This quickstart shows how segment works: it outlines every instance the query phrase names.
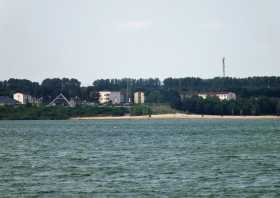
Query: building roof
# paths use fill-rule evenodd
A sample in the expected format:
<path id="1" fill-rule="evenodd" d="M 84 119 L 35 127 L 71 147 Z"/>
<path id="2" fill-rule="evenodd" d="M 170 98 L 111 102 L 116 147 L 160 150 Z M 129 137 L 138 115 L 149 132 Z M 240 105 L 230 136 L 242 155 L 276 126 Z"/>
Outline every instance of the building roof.
<path id="1" fill-rule="evenodd" d="M 6 96 L 0 96 L 0 102 L 1 104 L 12 105 L 14 104 L 14 106 L 17 102 L 11 98 L 10 98 Z"/>
<path id="2" fill-rule="evenodd" d="M 61 92 L 57 97 L 50 102 L 47 106 L 54 106 L 58 104 L 67 105 L 65 106 L 73 107 L 73 105 Z"/>
<path id="3" fill-rule="evenodd" d="M 27 96 L 31 96 L 31 95 L 26 93 L 20 92 L 16 92 L 12 95 L 19 94 L 26 95 Z"/>
<path id="4" fill-rule="evenodd" d="M 104 90 L 103 91 L 99 91 L 99 92 L 108 93 L 106 92 L 111 93 L 121 93 L 121 91 L 112 91 Z"/>
<path id="5" fill-rule="evenodd" d="M 222 91 L 224 92 L 209 92 L 203 93 L 199 93 L 199 95 L 214 95 L 227 94 L 235 94 L 232 92 L 228 92 Z"/>

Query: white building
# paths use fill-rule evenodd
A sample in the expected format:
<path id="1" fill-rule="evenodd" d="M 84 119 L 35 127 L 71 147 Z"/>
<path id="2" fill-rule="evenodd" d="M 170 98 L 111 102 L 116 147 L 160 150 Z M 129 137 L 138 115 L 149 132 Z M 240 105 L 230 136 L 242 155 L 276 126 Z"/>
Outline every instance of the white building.
<path id="1" fill-rule="evenodd" d="M 13 94 L 13 99 L 17 101 L 18 103 L 23 104 L 33 103 L 33 99 L 31 95 L 25 94 L 20 92 L 16 92 L 18 93 Z"/>
<path id="2" fill-rule="evenodd" d="M 198 96 L 204 99 L 206 99 L 208 97 L 218 97 L 220 101 L 221 100 L 236 100 L 236 94 L 232 92 L 214 92 L 209 93 L 199 93 Z"/>
<path id="3" fill-rule="evenodd" d="M 221 100 L 236 100 L 236 94 L 232 92 L 223 92 L 221 93 L 217 93 L 216 96 Z"/>
<path id="4" fill-rule="evenodd" d="M 102 104 L 110 103 L 115 104 L 119 104 L 123 103 L 124 98 L 122 94 L 120 93 L 122 92 L 114 91 L 100 91 L 99 94 L 99 103 Z"/>
<path id="5" fill-rule="evenodd" d="M 205 99 L 210 96 L 206 93 L 199 93 L 198 96 L 204 99 Z"/>
<path id="6" fill-rule="evenodd" d="M 134 103 L 137 104 L 144 104 L 145 100 L 144 92 L 138 91 L 140 92 L 135 92 L 134 95 Z"/>

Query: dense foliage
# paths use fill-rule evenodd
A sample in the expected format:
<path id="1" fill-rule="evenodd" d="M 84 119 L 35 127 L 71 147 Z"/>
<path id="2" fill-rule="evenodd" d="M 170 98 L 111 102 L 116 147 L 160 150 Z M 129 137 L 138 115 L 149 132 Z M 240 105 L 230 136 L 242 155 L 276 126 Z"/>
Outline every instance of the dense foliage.
<path id="1" fill-rule="evenodd" d="M 239 96 L 244 97 L 261 96 L 276 97 L 280 97 L 280 77 L 260 77 L 238 78 L 217 78 L 210 79 L 192 78 L 178 78 L 176 79 L 172 78 L 168 78 L 164 80 L 164 87 L 167 89 L 174 89 L 182 91 L 196 92 L 213 91 L 230 91 L 234 92 Z"/>
<path id="2" fill-rule="evenodd" d="M 74 97 L 91 102 L 97 102 L 98 98 L 98 91 L 104 90 L 121 91 L 126 94 L 127 92 L 129 97 L 133 98 L 133 92 L 141 90 L 145 92 L 145 99 L 146 103 L 154 104 L 165 103 L 176 109 L 192 113 L 209 114 L 251 115 L 270 114 L 279 114 L 280 104 L 279 100 L 280 96 L 280 77 L 260 77 L 238 78 L 217 78 L 212 79 L 190 78 L 166 78 L 161 82 L 158 78 L 140 79 L 132 79 L 128 78 L 120 79 L 103 79 L 95 80 L 91 86 L 81 86 L 81 82 L 76 79 L 60 78 L 44 79 L 41 84 L 24 79 L 11 79 L 0 82 L 0 95 L 11 96 L 14 92 L 19 91 L 27 93 L 37 97 L 42 97 L 45 103 L 50 102 L 57 94 L 62 93 L 68 98 Z M 228 91 L 235 92 L 238 96 L 236 101 L 220 101 L 216 98 L 209 98 L 205 100 L 193 96 L 198 93 L 211 91 Z M 139 112 L 138 111 L 136 107 L 135 112 Z"/>
<path id="3" fill-rule="evenodd" d="M 130 112 L 131 115 L 139 116 L 140 115 L 151 115 L 152 113 L 152 111 L 150 107 L 146 105 L 135 105 L 131 107 Z"/>
<path id="4" fill-rule="evenodd" d="M 199 114 L 218 115 L 280 115 L 280 100 L 275 98 L 262 97 L 258 98 L 241 99 L 228 101 L 221 101 L 217 98 L 213 97 L 210 97 L 206 99 L 203 99 L 199 97 L 193 97 L 184 99 L 180 104 L 175 107 L 183 111 Z"/>
<path id="5" fill-rule="evenodd" d="M 78 97 L 83 100 L 92 101 L 96 101 L 98 98 L 97 90 L 92 86 L 85 87 L 81 87 L 81 82 L 76 79 L 71 79 L 65 78 L 61 79 L 57 78 L 51 79 L 45 79 L 41 84 L 24 79 L 10 79 L 6 81 L 0 81 L 0 95 L 12 96 L 13 93 L 18 91 L 26 93 L 36 97 L 42 97 L 45 102 L 50 102 L 54 98 L 60 93 L 63 93 L 67 98 L 71 98 Z"/>
<path id="6" fill-rule="evenodd" d="M 0 81 L 0 95 L 10 95 L 16 91 L 20 91 L 39 97 L 39 96 L 46 97 L 54 97 L 61 92 L 67 97 L 75 97 L 77 96 L 83 99 L 96 99 L 96 95 L 95 93 L 101 90 L 126 91 L 133 92 L 138 90 L 142 90 L 149 95 L 151 94 L 150 98 L 158 101 L 165 100 L 166 90 L 173 90 L 179 92 L 221 91 L 231 91 L 236 92 L 236 94 L 242 97 L 262 96 L 273 97 L 280 97 L 280 77 L 260 77 L 238 78 L 228 78 L 215 78 L 211 79 L 191 78 L 168 78 L 163 80 L 163 84 L 158 78 L 142 79 L 132 79 L 128 78 L 120 79 L 102 79 L 94 81 L 92 86 L 82 87 L 80 81 L 73 79 L 63 78 L 61 79 L 57 78 L 47 79 L 43 80 L 41 84 L 24 79 L 11 79 L 3 81 Z M 158 95 L 163 98 L 159 99 Z"/>
<path id="7" fill-rule="evenodd" d="M 128 112 L 128 109 L 121 107 L 80 107 L 72 108 L 62 107 L 56 106 L 58 107 L 41 107 L 27 106 L 24 105 L 20 106 L 15 107 L 17 108 L 11 107 L 6 107 L 0 106 L 0 120 L 46 120 L 68 119 L 72 117 L 91 116 L 122 116 Z"/>
<path id="8" fill-rule="evenodd" d="M 151 90 L 155 90 L 160 88 L 161 87 L 161 83 L 159 79 L 158 78 L 152 79 L 154 78 L 144 79 L 137 79 L 126 78 L 122 79 L 103 79 L 97 80 L 93 82 L 93 86 L 98 90 L 114 90 L 114 91 L 130 89 L 128 90 L 131 91 L 144 90 L 146 91 Z"/>

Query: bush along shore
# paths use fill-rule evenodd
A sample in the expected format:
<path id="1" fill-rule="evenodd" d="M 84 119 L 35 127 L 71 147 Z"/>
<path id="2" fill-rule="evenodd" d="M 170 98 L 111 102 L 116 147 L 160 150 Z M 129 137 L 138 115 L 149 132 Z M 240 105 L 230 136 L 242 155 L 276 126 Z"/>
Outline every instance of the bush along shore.
<path id="1" fill-rule="evenodd" d="M 252 113 L 248 110 L 248 112 L 238 112 L 234 107 L 232 111 L 224 111 L 228 108 L 216 108 L 221 111 L 211 111 L 208 115 L 206 111 L 199 112 L 195 112 L 195 109 L 192 109 L 192 112 L 184 111 L 179 111 L 166 104 L 144 104 L 146 105 L 120 106 L 78 106 L 74 108 L 59 106 L 49 107 L 45 106 L 41 106 L 19 105 L 14 107 L 8 106 L 0 106 L 0 120 L 50 120 L 83 119 L 131 119 L 174 119 L 218 119 L 216 118 L 225 119 L 273 119 L 280 119 L 279 114 L 275 112 L 269 112 L 261 114 L 257 114 L 256 112 Z M 188 101 L 190 108 L 199 107 L 199 105 L 195 105 Z M 211 104 L 212 108 L 219 106 L 220 102 L 215 105 Z"/>
<path id="2" fill-rule="evenodd" d="M 100 116 L 123 116 L 129 112 L 127 108 L 123 107 L 102 106 L 94 107 L 78 107 L 72 108 L 59 106 L 51 107 L 42 106 L 40 107 L 22 105 L 15 107 L 10 107 L 4 106 L 0 107 L 0 120 L 61 120 L 68 119 L 74 117 Z"/>

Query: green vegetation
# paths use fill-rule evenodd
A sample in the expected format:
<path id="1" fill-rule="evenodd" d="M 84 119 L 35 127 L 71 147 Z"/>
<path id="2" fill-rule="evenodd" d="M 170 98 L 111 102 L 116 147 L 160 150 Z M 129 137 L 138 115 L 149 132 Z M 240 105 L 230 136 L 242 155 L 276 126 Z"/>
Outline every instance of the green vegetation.
<path id="1" fill-rule="evenodd" d="M 68 119 L 72 117 L 87 116 L 122 116 L 128 112 L 127 108 L 121 107 L 78 107 L 74 108 L 62 107 L 56 106 L 58 107 L 41 107 L 27 106 L 21 105 L 23 106 L 11 107 L 0 106 L 0 120 L 55 120 Z"/>
<path id="2" fill-rule="evenodd" d="M 107 90 L 128 92 L 130 94 L 125 98 L 132 97 L 132 92 L 142 90 L 145 94 L 145 102 L 150 106 L 152 113 L 169 113 L 173 109 L 173 111 L 182 111 L 190 113 L 224 115 L 280 115 L 280 77 L 260 77 L 238 78 L 216 78 L 210 79 L 192 78 L 188 77 L 186 78 L 166 78 L 161 82 L 158 78 L 140 79 L 131 79 L 127 78 L 121 79 L 103 79 L 95 80 L 91 86 L 82 87 L 80 82 L 76 79 L 61 78 L 45 79 L 41 84 L 24 79 L 11 79 L 0 82 L 0 95 L 7 96 L 11 96 L 14 92 L 19 91 L 27 93 L 38 98 L 42 98 L 45 105 L 61 92 L 68 98 L 77 98 L 81 101 L 98 103 L 98 91 Z M 228 91 L 236 93 L 237 97 L 237 101 L 220 101 L 216 98 L 208 98 L 204 100 L 195 96 L 199 93 L 204 92 L 221 92 Z M 136 115 L 148 114 L 145 106 L 137 107 L 131 107 L 131 114 Z M 57 106 L 56 110 L 49 110 L 56 115 L 72 115 L 72 110 L 61 110 Z M 161 104 L 167 104 L 171 109 L 163 108 Z M 46 112 L 40 108 L 34 112 Z M 83 109 L 81 106 L 74 109 Z M 103 109 L 106 115 L 108 110 Z M 95 116 L 95 110 L 91 110 Z M 12 110 L 16 113 L 18 109 Z M 102 114 L 102 111 L 96 114 Z M 2 109 L 0 113 L 3 114 Z M 89 113 L 86 109 L 85 112 Z"/>
<path id="3" fill-rule="evenodd" d="M 220 115 L 280 115 L 280 100 L 276 98 L 263 97 L 253 98 L 240 98 L 234 102 L 234 100 L 228 101 L 221 101 L 217 98 L 213 97 L 210 97 L 206 99 L 203 99 L 199 97 L 194 96 L 189 98 L 184 99 L 177 107 L 179 109 L 186 112 L 199 114 Z"/>
<path id="4" fill-rule="evenodd" d="M 45 79 L 41 84 L 24 79 L 11 79 L 3 81 L 0 81 L 0 95 L 11 95 L 16 91 L 21 91 L 37 97 L 42 97 L 47 101 L 61 93 L 63 93 L 67 98 L 78 97 L 82 100 L 92 101 L 96 101 L 98 97 L 97 91 L 104 90 L 121 91 L 129 88 L 130 93 L 139 90 L 144 91 L 148 102 L 154 103 L 163 102 L 170 102 L 170 100 L 174 100 L 179 93 L 188 93 L 190 94 L 199 92 L 216 91 L 231 91 L 236 93 L 240 97 L 244 98 L 265 96 L 268 97 L 280 97 L 280 77 L 260 77 L 238 78 L 216 78 L 210 79 L 192 78 L 189 77 L 185 78 L 168 78 L 163 80 L 163 82 L 156 78 L 144 79 L 130 79 L 126 78 L 122 79 L 102 79 L 94 81 L 91 86 L 82 87 L 80 82 L 76 79 L 61 78 Z"/>
<path id="5" fill-rule="evenodd" d="M 146 105 L 135 105 L 131 107 L 130 114 L 135 116 L 146 115 L 151 115 L 152 113 L 152 111 L 150 107 Z"/>
<path id="6" fill-rule="evenodd" d="M 170 104 L 166 103 L 151 103 L 153 104 L 149 104 L 149 108 L 150 107 L 152 112 L 154 113 L 152 114 L 167 114 L 178 113 L 182 112 L 178 110 L 171 107 Z"/>

